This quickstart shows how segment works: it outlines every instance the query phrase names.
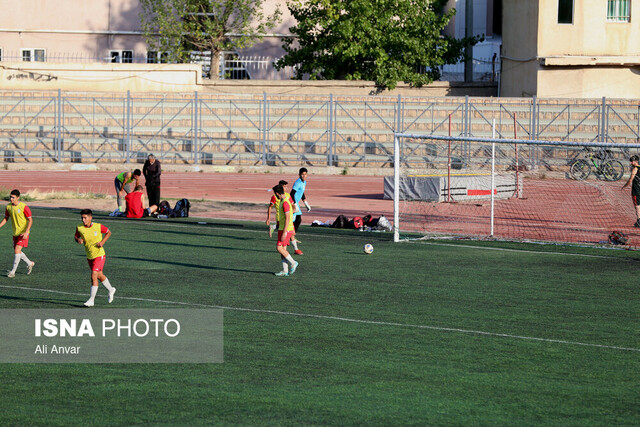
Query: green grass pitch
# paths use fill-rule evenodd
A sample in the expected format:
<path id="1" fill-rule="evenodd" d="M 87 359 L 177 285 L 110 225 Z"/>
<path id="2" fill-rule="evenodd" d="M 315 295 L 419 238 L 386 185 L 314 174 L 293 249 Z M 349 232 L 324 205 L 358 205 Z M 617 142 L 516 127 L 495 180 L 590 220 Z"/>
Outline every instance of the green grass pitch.
<path id="1" fill-rule="evenodd" d="M 297 258 L 301 265 L 293 277 L 274 277 L 280 266 L 274 238 L 269 240 L 264 225 L 192 219 L 183 221 L 124 220 L 98 215 L 93 219 L 108 225 L 114 234 L 108 242 L 105 272 L 118 291 L 113 305 L 107 306 L 105 289 L 101 286 L 95 307 L 132 308 L 203 306 L 224 307 L 224 364 L 0 364 L 0 425 L 261 424 L 364 424 L 585 425 L 640 425 L 640 326 L 639 257 L 636 252 L 573 247 L 491 242 L 420 242 L 393 244 L 389 233 L 367 233 L 303 227 L 299 235 L 305 255 Z M 72 240 L 79 217 L 76 211 L 33 209 L 35 219 L 27 255 L 37 263 L 32 275 L 26 277 L 23 264 L 15 278 L 0 277 L 0 308 L 81 308 L 89 289 L 89 273 L 83 248 Z M 0 268 L 9 268 L 12 258 L 10 226 L 0 230 Z M 361 252 L 364 243 L 372 243 L 375 249 L 371 256 Z"/>

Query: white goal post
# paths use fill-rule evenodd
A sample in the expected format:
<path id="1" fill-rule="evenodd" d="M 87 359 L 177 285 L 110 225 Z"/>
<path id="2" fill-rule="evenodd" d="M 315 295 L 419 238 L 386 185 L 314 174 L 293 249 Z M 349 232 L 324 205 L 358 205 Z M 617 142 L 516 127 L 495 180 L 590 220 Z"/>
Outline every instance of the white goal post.
<path id="1" fill-rule="evenodd" d="M 394 241 L 426 237 L 483 238 L 552 242 L 607 243 L 610 232 L 621 231 L 631 236 L 630 245 L 640 245 L 640 228 L 634 227 L 636 213 L 631 197 L 631 188 L 621 189 L 630 176 L 629 156 L 640 152 L 640 142 L 626 143 L 510 139 L 394 133 L 394 176 L 385 180 L 385 196 L 392 194 L 394 206 Z"/>

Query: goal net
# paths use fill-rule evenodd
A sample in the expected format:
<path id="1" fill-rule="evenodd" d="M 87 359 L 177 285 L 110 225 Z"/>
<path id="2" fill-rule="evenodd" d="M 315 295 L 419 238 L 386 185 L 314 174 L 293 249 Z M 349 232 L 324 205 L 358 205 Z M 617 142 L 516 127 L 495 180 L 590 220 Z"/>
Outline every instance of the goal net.
<path id="1" fill-rule="evenodd" d="M 398 133 L 395 137 L 394 176 L 385 178 L 385 198 L 394 198 L 394 237 L 395 241 L 426 237 L 491 238 L 507 240 L 584 243 L 608 243 L 608 237 L 615 230 L 629 235 L 629 245 L 640 246 L 640 228 L 634 227 L 636 215 L 629 188 L 621 189 L 630 176 L 629 157 L 639 151 L 640 144 L 574 142 L 415 135 Z"/>

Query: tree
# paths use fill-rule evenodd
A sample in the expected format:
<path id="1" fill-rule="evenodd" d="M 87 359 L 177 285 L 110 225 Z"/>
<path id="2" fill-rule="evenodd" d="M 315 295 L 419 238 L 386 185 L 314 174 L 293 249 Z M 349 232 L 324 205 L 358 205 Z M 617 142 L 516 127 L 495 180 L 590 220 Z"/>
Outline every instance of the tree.
<path id="1" fill-rule="evenodd" d="M 167 55 L 168 59 L 177 62 L 189 62 L 194 51 L 211 51 L 210 76 L 213 80 L 218 78 L 220 56 L 223 51 L 244 48 L 249 46 L 261 39 L 266 32 L 274 27 L 280 20 L 281 12 L 278 8 L 272 15 L 265 16 L 262 10 L 263 0 L 140 0 L 142 10 L 140 17 L 145 38 L 150 48 Z"/>
<path id="2" fill-rule="evenodd" d="M 374 81 L 379 90 L 392 89 L 401 81 L 419 87 L 440 78 L 439 66 L 458 62 L 464 58 L 464 48 L 480 41 L 481 37 L 456 39 L 443 35 L 443 30 L 455 13 L 455 8 L 443 14 L 442 9 L 447 0 L 291 0 L 287 6 L 298 23 L 289 30 L 297 37 L 283 40 L 283 47 L 287 54 L 275 64 L 278 69 L 293 65 L 295 72 L 294 78 L 301 79 L 307 75 L 310 79 L 365 80 Z"/>

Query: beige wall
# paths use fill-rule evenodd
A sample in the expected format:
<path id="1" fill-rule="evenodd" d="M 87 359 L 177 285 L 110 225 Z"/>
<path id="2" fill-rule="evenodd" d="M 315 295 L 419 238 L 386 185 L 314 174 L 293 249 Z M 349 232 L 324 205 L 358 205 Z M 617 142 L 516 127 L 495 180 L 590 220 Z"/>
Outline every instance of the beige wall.
<path id="1" fill-rule="evenodd" d="M 606 0 L 574 0 L 574 24 L 557 24 L 557 0 L 539 0 L 540 6 L 538 33 L 538 56 L 569 55 L 585 56 L 596 55 L 608 56 L 617 55 L 640 55 L 640 3 L 631 1 L 631 20 L 627 23 L 614 23 L 606 21 L 607 5 Z"/>
<path id="2" fill-rule="evenodd" d="M 265 93 L 273 95 L 279 94 L 286 95 L 341 95 L 366 96 L 374 94 L 376 89 L 372 82 L 362 81 L 281 81 L 249 80 L 245 81 L 231 80 L 209 81 L 205 80 L 199 90 L 205 92 L 220 94 L 260 94 Z M 411 87 L 406 84 L 399 84 L 393 91 L 384 91 L 378 95 L 388 97 L 397 95 L 424 97 L 458 96 L 493 97 L 497 95 L 497 87 L 496 83 L 482 82 L 467 83 L 459 82 L 433 82 L 432 84 L 419 88 Z"/>
<path id="3" fill-rule="evenodd" d="M 538 68 L 537 55 L 538 21 L 538 2 L 534 0 L 507 0 L 503 2 L 502 66 L 501 71 L 500 96 L 518 97 L 535 95 L 537 91 L 537 81 L 536 77 Z"/>
<path id="4" fill-rule="evenodd" d="M 308 95 L 322 94 L 351 95 L 369 95 L 376 91 L 373 83 L 361 81 L 296 81 L 274 80 L 229 80 L 211 81 L 201 79 L 200 66 L 192 64 L 60 64 L 17 62 L 19 63 L 4 63 L 0 70 L 0 90 L 11 90 L 15 91 L 28 90 L 55 91 L 59 89 L 66 91 L 143 92 L 187 92 L 198 91 L 225 94 L 285 94 Z M 481 82 L 473 83 L 435 82 L 431 85 L 418 89 L 400 83 L 396 90 L 382 92 L 383 96 L 497 96 L 497 87 L 495 83 Z"/>
<path id="5" fill-rule="evenodd" d="M 137 0 L 65 0 L 61 2 L 48 0 L 21 0 L 2 3 L 2 18 L 0 26 L 4 31 L 0 32 L 0 46 L 3 50 L 4 60 L 20 60 L 20 49 L 45 48 L 48 56 L 96 58 L 107 58 L 109 50 L 133 50 L 135 55 L 145 57 L 147 49 L 140 34 L 140 25 L 139 14 L 141 10 Z M 10 56 L 19 56 L 16 58 L 7 58 Z"/>
<path id="6" fill-rule="evenodd" d="M 201 66 L 191 64 L 57 64 L 30 62 L 7 63 L 3 62 L 0 68 L 0 90 L 37 90 L 48 91 L 61 89 L 67 91 L 98 91 L 125 92 L 129 90 L 133 92 L 187 92 L 196 90 L 201 79 Z"/>
<path id="7" fill-rule="evenodd" d="M 542 97 L 555 98 L 603 98 L 640 99 L 640 66 L 630 67 L 545 67 L 538 72 L 538 95 Z"/>
<path id="8" fill-rule="evenodd" d="M 606 20 L 607 2 L 603 0 L 575 0 L 574 5 L 573 24 L 557 24 L 558 0 L 511 0 L 504 2 L 503 17 L 503 57 L 500 96 L 587 97 L 638 98 L 640 94 L 640 8 L 635 1 L 631 8 L 631 19 L 629 23 L 611 23 Z"/>

